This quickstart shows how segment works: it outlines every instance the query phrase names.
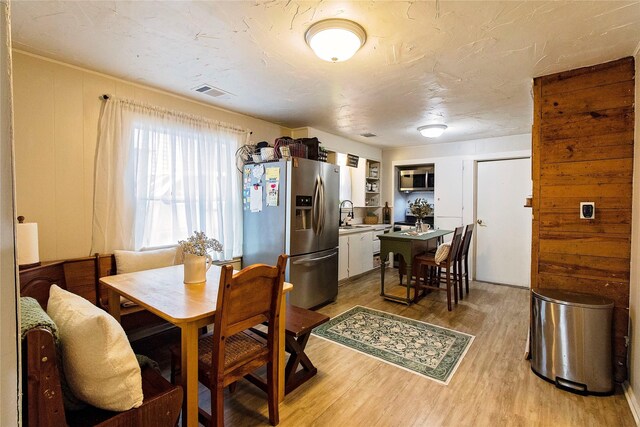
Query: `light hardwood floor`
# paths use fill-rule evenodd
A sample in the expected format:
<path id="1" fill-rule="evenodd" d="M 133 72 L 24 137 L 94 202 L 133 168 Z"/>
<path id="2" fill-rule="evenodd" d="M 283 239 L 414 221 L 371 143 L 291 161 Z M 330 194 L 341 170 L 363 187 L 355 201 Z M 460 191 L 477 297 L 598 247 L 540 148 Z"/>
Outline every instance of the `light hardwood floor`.
<path id="1" fill-rule="evenodd" d="M 472 282 L 469 296 L 449 313 L 446 308 L 446 295 L 442 292 L 432 293 L 410 307 L 381 299 L 379 295 L 379 275 L 377 271 L 341 285 L 337 302 L 318 310 L 333 317 L 356 305 L 360 305 L 431 323 L 471 334 L 476 337 L 450 383 L 446 386 L 313 336 L 309 340 L 307 352 L 319 371 L 315 377 L 288 395 L 280 406 L 280 426 L 490 426 L 531 426 L 629 426 L 636 425 L 621 389 L 617 387 L 615 395 L 607 397 L 585 397 L 562 391 L 531 373 L 529 362 L 523 359 L 528 325 L 528 290 L 511 287 Z M 226 394 L 225 417 L 228 426 L 268 425 L 266 395 L 244 380 L 233 395 Z M 203 388 L 200 396 L 203 407 L 209 408 L 209 395 Z M 394 270 L 389 270 L 386 277 L 394 284 L 399 283 Z M 167 365 L 166 357 L 158 353 L 158 358 L 163 366 Z"/>

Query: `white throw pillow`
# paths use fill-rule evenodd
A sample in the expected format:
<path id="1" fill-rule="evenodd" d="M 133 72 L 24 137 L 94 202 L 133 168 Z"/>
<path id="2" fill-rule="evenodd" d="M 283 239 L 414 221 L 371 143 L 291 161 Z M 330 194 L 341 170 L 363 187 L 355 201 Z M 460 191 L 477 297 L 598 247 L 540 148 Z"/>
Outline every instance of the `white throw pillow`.
<path id="1" fill-rule="evenodd" d="M 83 298 L 53 285 L 50 289 L 47 312 L 58 328 L 62 346 L 63 364 L 66 378 L 73 393 L 80 399 L 98 408 L 114 411 L 123 411 L 138 407 L 142 404 L 143 399 L 141 369 L 124 331 L 119 323 L 109 314 Z"/>
<path id="2" fill-rule="evenodd" d="M 177 247 L 170 248 L 144 251 L 114 250 L 114 255 L 116 260 L 117 274 L 121 274 L 164 267 L 177 264 Z"/>
<path id="3" fill-rule="evenodd" d="M 437 264 L 438 265 L 442 262 L 446 260 L 449 254 L 451 245 L 447 243 L 443 244 L 442 244 L 438 247 L 434 257 L 436 265 Z"/>
<path id="4" fill-rule="evenodd" d="M 114 255 L 116 260 L 117 274 L 122 274 L 152 269 L 165 267 L 182 263 L 182 250 L 178 251 L 179 246 L 172 247 L 154 250 L 140 251 L 114 250 Z M 137 304 L 121 296 L 120 302 L 123 307 L 127 307 L 136 306 Z"/>

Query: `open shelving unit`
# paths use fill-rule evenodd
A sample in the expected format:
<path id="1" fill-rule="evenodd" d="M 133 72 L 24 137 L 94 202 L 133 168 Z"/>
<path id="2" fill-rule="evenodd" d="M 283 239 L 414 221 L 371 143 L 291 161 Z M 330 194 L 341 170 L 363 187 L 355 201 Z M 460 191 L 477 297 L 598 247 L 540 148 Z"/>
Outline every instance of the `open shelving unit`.
<path id="1" fill-rule="evenodd" d="M 374 211 L 380 221 L 381 215 L 380 208 L 381 210 L 380 195 L 380 162 L 367 159 L 365 164 L 364 189 L 364 202 L 367 212 Z"/>
<path id="2" fill-rule="evenodd" d="M 381 185 L 380 180 L 381 164 L 377 161 L 367 159 L 365 167 L 365 186 L 364 190 L 365 194 L 365 206 L 372 209 L 381 207 L 380 196 L 380 187 Z"/>

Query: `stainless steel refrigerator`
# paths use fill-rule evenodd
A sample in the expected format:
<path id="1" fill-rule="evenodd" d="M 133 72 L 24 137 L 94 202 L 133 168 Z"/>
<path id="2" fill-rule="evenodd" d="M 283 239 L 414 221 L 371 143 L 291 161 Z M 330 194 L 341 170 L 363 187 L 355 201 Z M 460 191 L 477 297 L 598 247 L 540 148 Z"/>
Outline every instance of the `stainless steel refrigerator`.
<path id="1" fill-rule="evenodd" d="M 249 165 L 245 165 L 243 176 L 244 227 L 243 232 L 243 266 L 260 263 L 274 265 L 281 252 L 290 255 L 285 279 L 295 285 L 289 297 L 290 303 L 305 308 L 315 307 L 336 300 L 338 289 L 339 166 L 312 160 L 294 158 L 293 160 Z"/>

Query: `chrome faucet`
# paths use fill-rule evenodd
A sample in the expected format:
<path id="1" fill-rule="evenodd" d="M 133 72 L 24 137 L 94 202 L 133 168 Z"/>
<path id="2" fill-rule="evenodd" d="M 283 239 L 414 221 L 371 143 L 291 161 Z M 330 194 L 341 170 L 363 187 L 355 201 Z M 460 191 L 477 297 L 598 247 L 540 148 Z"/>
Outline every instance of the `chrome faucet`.
<path id="1" fill-rule="evenodd" d="M 354 218 L 353 203 L 352 201 L 348 200 L 344 200 L 340 203 L 339 208 L 339 215 L 340 221 L 339 225 L 342 226 L 347 225 L 348 220 Z M 347 212 L 347 216 L 343 221 L 342 217 L 342 214 L 345 209 L 345 207 L 344 207 L 346 203 L 350 203 L 350 208 Z"/>

